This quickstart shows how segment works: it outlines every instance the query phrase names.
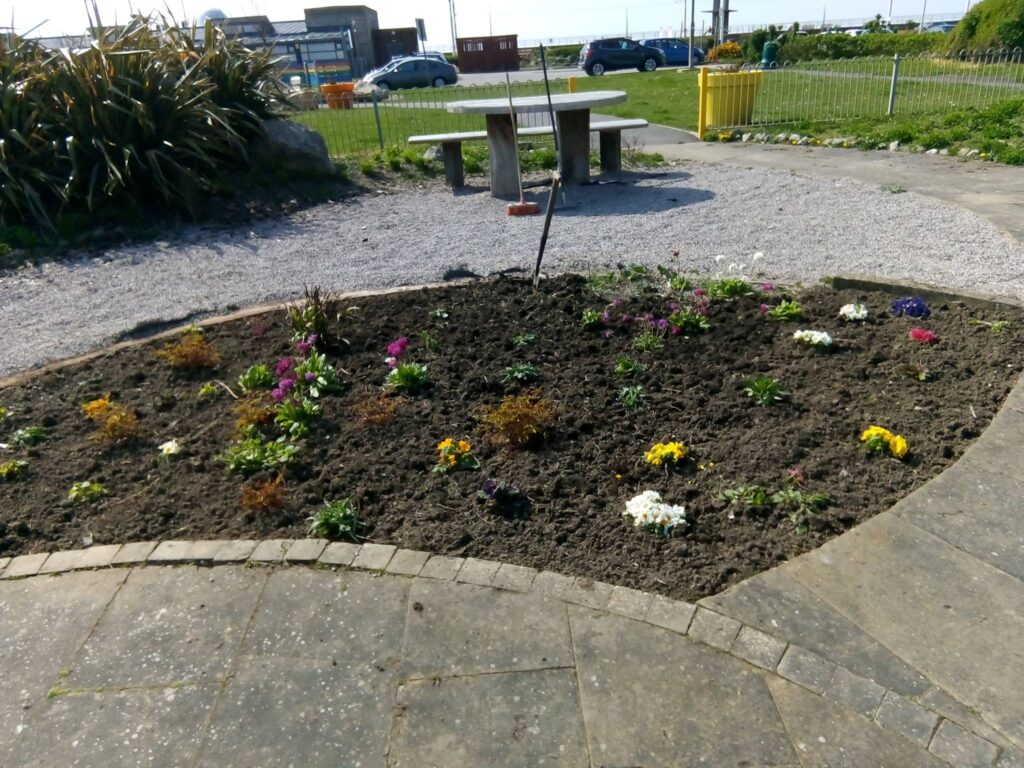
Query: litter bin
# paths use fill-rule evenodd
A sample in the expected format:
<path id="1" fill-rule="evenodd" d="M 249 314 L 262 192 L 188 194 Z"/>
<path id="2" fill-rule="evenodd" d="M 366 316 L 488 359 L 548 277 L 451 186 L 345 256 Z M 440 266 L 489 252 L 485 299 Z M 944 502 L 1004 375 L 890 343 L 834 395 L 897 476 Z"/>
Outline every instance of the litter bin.
<path id="1" fill-rule="evenodd" d="M 351 109 L 354 101 L 354 83 L 348 82 L 343 83 L 336 83 L 321 85 L 320 88 L 326 100 L 329 109 Z"/>
<path id="2" fill-rule="evenodd" d="M 777 55 L 780 44 L 776 41 L 766 41 L 763 47 L 761 67 L 765 69 L 772 68 L 776 66 Z"/>
<path id="3" fill-rule="evenodd" d="M 756 95 L 765 75 L 764 71 L 749 71 L 709 73 L 705 67 L 701 72 L 700 84 L 701 88 L 699 124 L 699 135 L 703 135 L 709 127 L 737 127 L 751 124 Z"/>

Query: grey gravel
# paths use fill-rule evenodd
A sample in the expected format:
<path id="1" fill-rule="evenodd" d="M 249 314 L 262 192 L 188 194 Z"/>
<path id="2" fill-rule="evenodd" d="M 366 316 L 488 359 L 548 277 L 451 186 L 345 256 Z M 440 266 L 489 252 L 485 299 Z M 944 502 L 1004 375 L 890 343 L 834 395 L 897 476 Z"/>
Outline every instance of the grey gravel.
<path id="1" fill-rule="evenodd" d="M 120 248 L 64 262 L 24 268 L 0 276 L 0 376 L 87 351 L 146 327 L 300 295 L 305 284 L 340 290 L 359 290 L 439 281 L 468 273 L 484 275 L 504 269 L 532 270 L 543 217 L 506 217 L 505 204 L 478 188 L 455 195 L 435 185 L 427 190 L 365 196 L 352 201 L 325 205 L 242 229 L 185 229 L 173 241 Z M 701 164 L 680 164 L 612 183 L 571 190 L 552 227 L 545 267 L 548 272 L 603 268 L 621 262 L 666 263 L 697 273 L 715 273 L 733 261 L 754 270 L 750 257 L 756 250 L 765 254 L 755 268 L 767 278 L 810 281 L 836 273 L 872 274 L 1024 298 L 1024 248 L 995 227 L 969 212 L 912 193 L 898 194 L 858 182 Z M 548 194 L 541 189 L 535 197 L 543 203 Z"/>

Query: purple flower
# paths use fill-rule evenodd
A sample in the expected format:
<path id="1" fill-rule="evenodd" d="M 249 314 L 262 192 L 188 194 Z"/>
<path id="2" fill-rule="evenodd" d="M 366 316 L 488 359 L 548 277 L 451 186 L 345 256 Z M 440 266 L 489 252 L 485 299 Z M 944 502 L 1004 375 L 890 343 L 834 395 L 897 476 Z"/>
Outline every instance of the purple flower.
<path id="1" fill-rule="evenodd" d="M 315 373 L 311 372 L 307 372 L 304 377 L 306 382 L 311 382 L 315 381 L 317 377 Z"/>
<path id="2" fill-rule="evenodd" d="M 681 335 L 682 331 L 681 327 L 677 326 L 673 326 L 670 330 L 671 334 L 676 336 Z"/>
<path id="3" fill-rule="evenodd" d="M 893 302 L 890 308 L 891 313 L 896 316 L 905 316 L 922 319 L 930 317 L 931 312 L 930 308 L 925 300 L 920 297 L 900 298 Z"/>
<path id="4" fill-rule="evenodd" d="M 672 302 L 669 306 L 670 312 L 674 313 L 680 311 L 681 307 L 680 306 L 677 302 Z"/>
<path id="5" fill-rule="evenodd" d="M 621 298 L 615 298 L 612 302 L 612 306 L 617 308 L 622 306 L 624 302 Z"/>
<path id="6" fill-rule="evenodd" d="M 762 316 L 766 315 L 769 310 L 769 305 L 764 303 L 759 304 L 759 312 Z"/>
<path id="7" fill-rule="evenodd" d="M 401 337 L 387 346 L 388 356 L 397 358 L 403 354 L 409 342 L 408 337 Z"/>
<path id="8" fill-rule="evenodd" d="M 279 388 L 274 388 L 271 393 L 272 398 L 276 401 L 280 401 L 284 399 L 285 393 Z"/>
<path id="9" fill-rule="evenodd" d="M 308 342 L 303 340 L 303 342 L 299 342 L 295 345 L 297 350 L 302 353 L 308 353 L 313 345 Z"/>
<path id="10" fill-rule="evenodd" d="M 278 389 L 283 393 L 287 394 L 295 385 L 296 381 L 292 378 L 282 378 L 278 383 Z"/>
<path id="11" fill-rule="evenodd" d="M 763 292 L 770 292 L 774 291 L 774 284 L 771 282 L 764 282 L 759 285 L 759 290 Z"/>
<path id="12" fill-rule="evenodd" d="M 607 340 L 613 337 L 613 331 L 609 329 L 605 329 L 600 332 L 601 338 Z"/>
<path id="13" fill-rule="evenodd" d="M 315 346 L 318 340 L 318 334 L 314 333 L 311 333 L 306 340 L 311 346 Z"/>
<path id="14" fill-rule="evenodd" d="M 634 319 L 633 316 L 625 312 L 621 317 L 619 321 L 621 325 L 628 325 L 632 323 Z"/>
<path id="15" fill-rule="evenodd" d="M 701 288 L 696 288 L 693 292 L 694 297 L 702 298 L 707 295 L 705 290 Z"/>
<path id="16" fill-rule="evenodd" d="M 611 318 L 609 310 L 605 310 L 601 316 L 602 323 L 607 324 L 609 323 Z"/>
<path id="17" fill-rule="evenodd" d="M 285 373 L 291 369 L 293 364 L 291 358 L 285 357 L 280 360 L 277 365 L 275 370 L 278 376 L 281 376 Z"/>
<path id="18" fill-rule="evenodd" d="M 662 319 L 657 320 L 657 325 L 658 329 L 663 331 L 667 329 L 669 325 L 668 320 L 664 318 L 660 318 Z"/>

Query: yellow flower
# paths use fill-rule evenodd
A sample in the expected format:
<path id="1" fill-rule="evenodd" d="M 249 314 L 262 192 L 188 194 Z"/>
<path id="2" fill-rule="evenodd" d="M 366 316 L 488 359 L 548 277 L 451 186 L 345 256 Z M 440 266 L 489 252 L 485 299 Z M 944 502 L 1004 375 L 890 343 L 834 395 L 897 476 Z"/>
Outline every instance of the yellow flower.
<path id="1" fill-rule="evenodd" d="M 458 451 L 462 453 L 468 453 L 471 449 L 471 445 L 468 441 L 460 440 L 457 445 Z"/>
<path id="2" fill-rule="evenodd" d="M 452 438 L 449 438 L 438 444 L 437 449 L 440 451 L 444 451 L 452 446 L 454 442 Z"/>
<path id="3" fill-rule="evenodd" d="M 903 459 L 907 455 L 909 446 L 907 440 L 901 436 L 895 434 L 889 442 L 889 449 L 893 456 L 899 459 Z"/>
<path id="4" fill-rule="evenodd" d="M 652 465 L 659 466 L 667 461 L 673 463 L 680 461 L 687 455 L 687 449 L 681 442 L 671 442 L 669 443 L 659 443 L 655 445 L 648 451 L 644 455 L 645 460 Z"/>
<path id="5" fill-rule="evenodd" d="M 886 443 L 890 442 L 893 436 L 891 432 L 888 430 L 878 426 L 871 425 L 861 436 L 861 442 L 868 442 L 875 438 L 879 438 Z"/>

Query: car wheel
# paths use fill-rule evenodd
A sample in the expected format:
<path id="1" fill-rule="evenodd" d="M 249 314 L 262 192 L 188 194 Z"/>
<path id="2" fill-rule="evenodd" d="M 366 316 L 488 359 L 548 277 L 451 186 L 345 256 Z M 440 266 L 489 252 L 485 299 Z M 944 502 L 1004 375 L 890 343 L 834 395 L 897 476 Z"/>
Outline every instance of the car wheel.
<path id="1" fill-rule="evenodd" d="M 587 67 L 586 71 L 588 75 L 595 76 L 602 76 L 605 72 L 605 66 L 601 63 L 597 62 L 592 64 Z"/>
<path id="2" fill-rule="evenodd" d="M 432 83 L 433 87 L 439 88 L 446 85 L 446 80 L 442 77 L 436 77 Z"/>
<path id="3" fill-rule="evenodd" d="M 385 93 L 390 92 L 391 88 L 390 84 L 386 81 L 382 81 L 377 84 L 378 89 Z"/>
<path id="4" fill-rule="evenodd" d="M 649 72 L 657 70 L 658 63 L 656 59 L 652 57 L 648 57 L 642 62 L 641 66 L 641 70 Z"/>

